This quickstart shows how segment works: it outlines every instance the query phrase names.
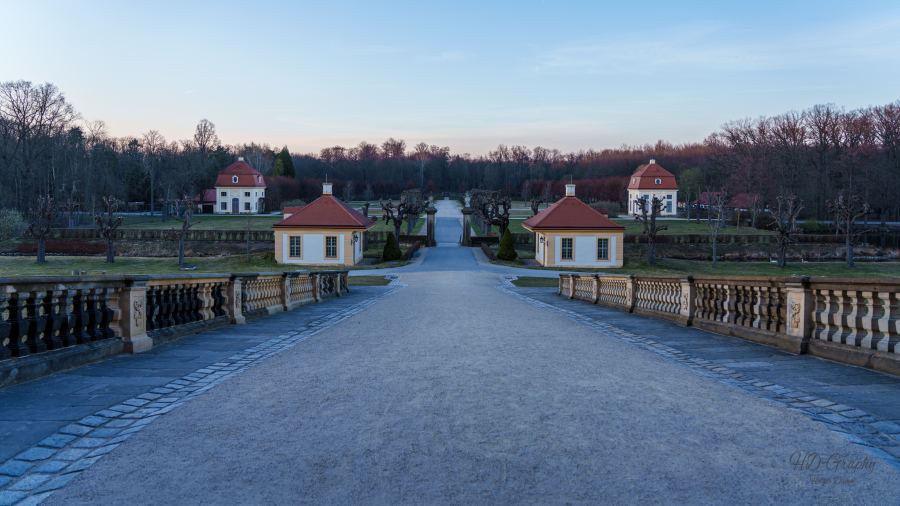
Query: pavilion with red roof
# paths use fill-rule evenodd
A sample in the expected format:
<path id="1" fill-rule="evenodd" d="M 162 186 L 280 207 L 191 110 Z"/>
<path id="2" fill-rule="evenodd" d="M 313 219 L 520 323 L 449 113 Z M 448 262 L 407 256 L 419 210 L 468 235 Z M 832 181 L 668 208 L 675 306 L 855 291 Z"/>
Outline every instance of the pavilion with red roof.
<path id="1" fill-rule="evenodd" d="M 275 238 L 275 258 L 278 263 L 287 264 L 353 266 L 363 259 L 363 234 L 375 224 L 360 212 L 351 208 L 333 195 L 331 183 L 324 183 L 322 196 L 302 207 L 285 208 L 283 220 L 273 225 Z"/>
<path id="2" fill-rule="evenodd" d="M 242 158 L 238 156 L 238 160 L 224 169 L 218 174 L 215 185 L 216 204 L 215 209 L 215 214 L 252 214 L 264 212 L 265 208 L 265 197 L 266 185 L 264 176 Z"/>
<path id="3" fill-rule="evenodd" d="M 628 186 L 628 209 L 635 214 L 640 214 L 641 210 L 635 202 L 642 196 L 647 198 L 648 202 L 655 196 L 663 202 L 661 216 L 673 216 L 677 214 L 677 198 L 678 188 L 676 179 L 673 174 L 651 159 L 649 163 L 641 165 L 631 177 Z"/>
<path id="4" fill-rule="evenodd" d="M 548 267 L 593 267 L 614 268 L 623 266 L 624 234 L 624 227 L 575 197 L 575 184 L 566 184 L 566 196 L 523 222 L 522 227 L 535 234 L 535 259 L 540 265 Z"/>

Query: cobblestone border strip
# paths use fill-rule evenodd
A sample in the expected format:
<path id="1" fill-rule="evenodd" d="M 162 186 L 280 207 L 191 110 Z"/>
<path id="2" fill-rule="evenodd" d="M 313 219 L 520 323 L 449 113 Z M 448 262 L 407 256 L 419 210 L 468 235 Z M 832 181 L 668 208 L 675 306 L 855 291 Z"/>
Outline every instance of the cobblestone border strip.
<path id="1" fill-rule="evenodd" d="M 757 397 L 800 413 L 822 424 L 851 442 L 858 445 L 900 471 L 900 425 L 891 421 L 881 421 L 864 411 L 763 380 L 710 361 L 696 357 L 659 342 L 652 336 L 641 336 L 562 307 L 551 305 L 520 292 L 511 282 L 516 276 L 506 275 L 498 289 L 539 308 L 559 312 L 580 323 L 593 328 L 605 335 L 612 336 L 687 367 L 700 375 L 730 386 L 739 388 Z"/>
<path id="2" fill-rule="evenodd" d="M 307 323 L 302 329 L 282 334 L 239 352 L 223 360 L 199 369 L 167 384 L 97 412 L 68 425 L 0 465 L 0 506 L 39 504 L 134 434 L 142 430 L 155 420 L 222 382 L 275 355 L 362 311 L 405 285 L 399 282 L 396 276 L 389 276 L 392 280 L 385 292 Z"/>

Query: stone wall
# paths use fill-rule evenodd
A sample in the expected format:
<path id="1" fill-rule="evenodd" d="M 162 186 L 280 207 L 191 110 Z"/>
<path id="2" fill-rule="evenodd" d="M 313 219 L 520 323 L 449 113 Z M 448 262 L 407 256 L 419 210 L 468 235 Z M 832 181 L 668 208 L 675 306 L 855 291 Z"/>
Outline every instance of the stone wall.
<path id="1" fill-rule="evenodd" d="M 900 375 L 900 282 L 876 279 L 850 279 L 754 277 L 655 277 L 564 274 L 559 277 L 559 293 L 567 297 L 617 308 L 626 311 L 663 318 L 722 334 L 734 336 L 777 347 L 792 353 L 808 353 L 837 361 Z"/>

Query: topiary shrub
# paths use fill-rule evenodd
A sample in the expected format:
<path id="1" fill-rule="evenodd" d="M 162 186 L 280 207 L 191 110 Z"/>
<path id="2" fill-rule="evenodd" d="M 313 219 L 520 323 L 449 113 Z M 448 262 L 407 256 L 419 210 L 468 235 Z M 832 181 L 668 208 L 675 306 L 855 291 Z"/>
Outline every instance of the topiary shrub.
<path id="1" fill-rule="evenodd" d="M 500 240 L 498 253 L 496 255 L 498 259 L 508 261 L 513 261 L 517 259 L 518 255 L 515 249 L 512 235 L 507 227 Z"/>
<path id="2" fill-rule="evenodd" d="M 4 209 L 0 211 L 0 240 L 6 240 L 19 238 L 27 227 L 27 223 L 22 215 L 19 211 L 12 209 Z"/>
<path id="3" fill-rule="evenodd" d="M 393 233 L 389 233 L 382 252 L 382 261 L 394 261 L 402 259 L 403 255 L 396 238 Z"/>

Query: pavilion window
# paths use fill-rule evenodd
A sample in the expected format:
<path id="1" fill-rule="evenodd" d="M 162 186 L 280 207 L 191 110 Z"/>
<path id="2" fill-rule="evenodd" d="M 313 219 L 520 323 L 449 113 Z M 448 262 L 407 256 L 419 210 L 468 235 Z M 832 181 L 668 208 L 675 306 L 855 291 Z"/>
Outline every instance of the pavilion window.
<path id="1" fill-rule="evenodd" d="M 337 258 L 337 236 L 326 236 L 325 241 L 325 257 L 332 259 Z"/>
<path id="2" fill-rule="evenodd" d="M 609 238 L 598 238 L 597 243 L 597 260 L 609 260 Z"/>
<path id="3" fill-rule="evenodd" d="M 293 258 L 302 258 L 302 236 L 291 236 L 289 239 L 289 256 Z"/>
<path id="4" fill-rule="evenodd" d="M 573 244 L 574 240 L 573 238 L 561 238 L 561 260 L 573 260 L 573 252 L 574 248 Z"/>

